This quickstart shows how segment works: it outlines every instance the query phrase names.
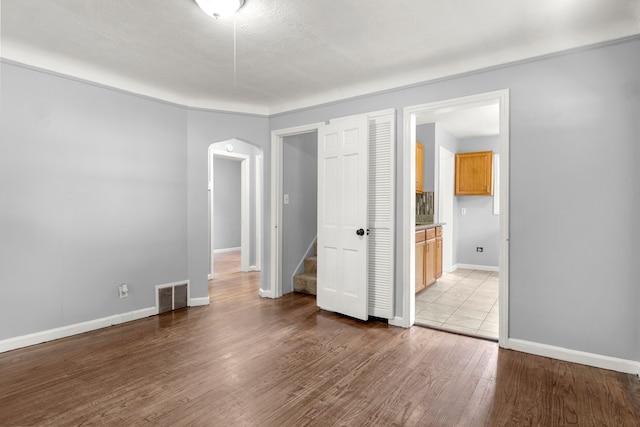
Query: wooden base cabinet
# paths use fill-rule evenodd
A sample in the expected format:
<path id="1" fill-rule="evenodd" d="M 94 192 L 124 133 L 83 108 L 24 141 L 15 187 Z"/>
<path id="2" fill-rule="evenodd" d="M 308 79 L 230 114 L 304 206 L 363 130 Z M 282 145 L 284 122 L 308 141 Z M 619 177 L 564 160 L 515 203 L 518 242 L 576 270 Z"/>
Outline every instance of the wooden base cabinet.
<path id="1" fill-rule="evenodd" d="M 415 255 L 416 259 L 415 264 L 416 268 L 415 289 L 416 293 L 420 292 L 433 283 L 442 275 L 442 228 L 438 226 L 430 229 L 416 231 L 415 236 Z"/>
<path id="2" fill-rule="evenodd" d="M 435 265 L 435 275 L 436 279 L 442 277 L 442 260 L 443 248 L 442 227 L 438 226 L 440 227 L 436 227 L 436 242 Z"/>
<path id="3" fill-rule="evenodd" d="M 435 270 L 436 258 L 436 242 L 435 238 L 426 241 L 425 267 L 425 282 L 426 286 L 433 284 L 436 280 Z"/>
<path id="4" fill-rule="evenodd" d="M 427 247 L 426 243 L 427 243 L 424 239 L 424 230 L 422 230 L 422 234 L 419 235 L 420 232 L 416 232 L 416 292 L 420 292 L 422 290 L 427 287 L 427 286 L 424 280 L 424 257 Z M 419 242 L 418 239 L 422 239 Z"/>

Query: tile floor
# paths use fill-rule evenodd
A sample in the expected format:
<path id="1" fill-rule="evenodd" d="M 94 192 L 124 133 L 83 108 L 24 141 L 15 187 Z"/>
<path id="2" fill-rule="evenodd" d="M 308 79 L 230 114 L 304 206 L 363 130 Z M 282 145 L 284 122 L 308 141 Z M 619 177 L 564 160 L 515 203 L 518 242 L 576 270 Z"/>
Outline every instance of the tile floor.
<path id="1" fill-rule="evenodd" d="M 498 338 L 498 273 L 494 272 L 475 270 L 459 269 L 450 273 L 446 273 L 436 282 L 420 293 L 416 295 L 416 324 L 495 340 Z"/>

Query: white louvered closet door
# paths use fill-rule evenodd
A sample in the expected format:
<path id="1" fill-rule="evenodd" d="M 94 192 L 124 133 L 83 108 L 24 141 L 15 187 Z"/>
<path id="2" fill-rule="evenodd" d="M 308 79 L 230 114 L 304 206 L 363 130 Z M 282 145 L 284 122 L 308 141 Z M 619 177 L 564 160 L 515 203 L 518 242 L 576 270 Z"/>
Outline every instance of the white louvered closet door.
<path id="1" fill-rule="evenodd" d="M 368 243 L 368 307 L 370 316 L 390 319 L 394 317 L 394 267 L 395 245 L 394 235 L 395 193 L 395 116 L 394 111 L 380 115 L 369 114 L 369 168 L 368 221 L 370 233 Z"/>

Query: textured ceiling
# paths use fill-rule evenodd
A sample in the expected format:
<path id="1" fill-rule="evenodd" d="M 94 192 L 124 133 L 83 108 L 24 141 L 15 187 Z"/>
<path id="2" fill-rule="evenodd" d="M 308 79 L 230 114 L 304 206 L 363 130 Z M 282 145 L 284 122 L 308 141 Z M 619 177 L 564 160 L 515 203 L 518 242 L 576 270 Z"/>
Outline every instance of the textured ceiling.
<path id="1" fill-rule="evenodd" d="M 1 0 L 1 56 L 7 59 L 190 106 L 270 114 L 405 85 L 640 33 L 640 0 L 296 0 L 248 0 L 234 18 L 215 20 L 202 13 L 193 0 Z M 236 29 L 236 65 L 234 73 L 234 24 Z"/>
<path id="2" fill-rule="evenodd" d="M 463 106 L 443 112 L 433 113 L 421 116 L 418 114 L 416 123 L 418 125 L 435 122 L 459 140 L 469 138 L 491 136 L 499 135 L 499 125 L 500 115 L 498 102 L 489 105 L 475 106 Z"/>

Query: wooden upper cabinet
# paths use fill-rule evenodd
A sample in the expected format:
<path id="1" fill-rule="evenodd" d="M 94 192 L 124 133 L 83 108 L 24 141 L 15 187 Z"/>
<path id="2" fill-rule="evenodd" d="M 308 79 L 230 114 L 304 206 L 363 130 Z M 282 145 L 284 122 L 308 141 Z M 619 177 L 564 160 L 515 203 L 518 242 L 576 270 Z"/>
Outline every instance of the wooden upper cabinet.
<path id="1" fill-rule="evenodd" d="M 455 184 L 455 195 L 466 195 L 489 196 L 493 195 L 493 176 L 492 169 L 493 151 L 484 151 L 482 152 L 456 153 L 456 159 Z"/>
<path id="2" fill-rule="evenodd" d="M 423 193 L 423 165 L 424 161 L 423 152 L 423 146 L 420 142 L 416 142 L 416 193 Z"/>

